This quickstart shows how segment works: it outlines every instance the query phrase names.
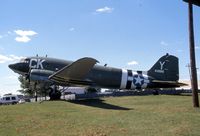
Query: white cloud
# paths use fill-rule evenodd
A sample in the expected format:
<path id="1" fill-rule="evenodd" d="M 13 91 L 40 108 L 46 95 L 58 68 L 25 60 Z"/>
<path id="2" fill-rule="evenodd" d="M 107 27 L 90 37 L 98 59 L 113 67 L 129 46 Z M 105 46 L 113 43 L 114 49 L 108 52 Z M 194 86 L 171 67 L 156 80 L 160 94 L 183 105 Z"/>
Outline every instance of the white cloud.
<path id="1" fill-rule="evenodd" d="M 26 36 L 21 36 L 23 37 L 17 37 L 14 39 L 18 42 L 25 42 L 25 43 L 30 41 L 31 39 L 30 38 Z"/>
<path id="2" fill-rule="evenodd" d="M 24 42 L 25 43 L 30 41 L 30 39 L 31 41 L 30 36 L 33 36 L 37 34 L 36 32 L 31 30 L 28 31 L 18 30 L 13 31 L 18 35 L 15 39 L 17 42 Z"/>
<path id="3" fill-rule="evenodd" d="M 16 91 L 20 89 L 20 84 L 18 80 L 18 77 L 19 75 L 13 72 L 11 73 L 13 74 L 8 74 L 8 76 L 1 76 L 0 79 L 1 84 L 0 85 L 0 95 L 6 94 L 9 93 L 18 94 L 20 93 Z"/>
<path id="4" fill-rule="evenodd" d="M 4 63 L 10 61 L 12 61 L 12 59 L 6 56 L 0 54 L 0 63 Z"/>
<path id="5" fill-rule="evenodd" d="M 0 34 L 0 39 L 3 38 L 2 34 L 1 36 Z"/>
<path id="6" fill-rule="evenodd" d="M 24 57 L 12 55 L 5 56 L 7 55 L 1 55 L 0 53 L 0 63 L 4 63 L 11 62 L 18 61 L 23 58 L 24 58 Z"/>
<path id="7" fill-rule="evenodd" d="M 32 36 L 38 33 L 35 32 L 30 30 L 30 31 L 17 30 L 13 31 L 20 36 Z"/>
<path id="8" fill-rule="evenodd" d="M 112 13 L 114 9 L 115 8 L 110 8 L 106 6 L 105 7 L 97 9 L 96 8 L 96 13 Z"/>
<path id="9" fill-rule="evenodd" d="M 13 55 L 12 54 L 8 56 L 13 60 L 11 61 L 18 61 L 23 58 L 25 58 L 25 57 Z"/>
<path id="10" fill-rule="evenodd" d="M 76 29 L 72 27 L 68 29 L 70 30 L 68 31 L 74 31 Z"/>
<path id="11" fill-rule="evenodd" d="M 127 65 L 131 66 L 132 65 L 138 65 L 138 62 L 136 61 L 130 61 L 132 62 L 128 62 Z"/>
<path id="12" fill-rule="evenodd" d="M 160 44 L 164 46 L 168 46 L 169 44 L 164 41 L 161 41 Z"/>

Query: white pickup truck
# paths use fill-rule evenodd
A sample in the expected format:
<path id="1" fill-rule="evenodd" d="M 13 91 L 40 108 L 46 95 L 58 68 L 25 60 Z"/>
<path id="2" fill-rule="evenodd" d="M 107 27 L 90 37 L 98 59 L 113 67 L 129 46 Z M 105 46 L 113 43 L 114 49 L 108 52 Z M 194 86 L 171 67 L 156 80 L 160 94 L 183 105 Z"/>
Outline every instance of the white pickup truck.
<path id="1" fill-rule="evenodd" d="M 5 95 L 1 98 L 0 103 L 1 104 L 17 104 L 19 101 L 20 100 L 17 95 Z"/>

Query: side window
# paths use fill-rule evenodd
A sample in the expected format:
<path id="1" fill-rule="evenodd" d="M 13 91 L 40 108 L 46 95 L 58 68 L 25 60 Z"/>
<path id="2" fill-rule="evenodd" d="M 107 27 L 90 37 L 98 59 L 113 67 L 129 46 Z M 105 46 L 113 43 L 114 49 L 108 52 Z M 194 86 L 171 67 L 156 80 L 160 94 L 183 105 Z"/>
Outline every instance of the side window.
<path id="1" fill-rule="evenodd" d="M 6 97 L 6 101 L 9 101 L 10 99 L 10 97 Z"/>
<path id="2" fill-rule="evenodd" d="M 16 97 L 12 97 L 12 100 L 16 100 Z"/>

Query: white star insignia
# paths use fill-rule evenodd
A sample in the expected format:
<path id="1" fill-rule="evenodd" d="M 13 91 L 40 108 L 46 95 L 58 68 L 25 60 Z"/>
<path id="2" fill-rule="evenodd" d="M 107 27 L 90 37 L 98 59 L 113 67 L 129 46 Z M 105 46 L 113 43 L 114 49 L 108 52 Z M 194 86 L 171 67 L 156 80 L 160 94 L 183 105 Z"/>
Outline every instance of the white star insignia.
<path id="1" fill-rule="evenodd" d="M 136 80 L 135 84 L 140 84 L 141 85 L 143 80 L 145 80 L 139 77 L 141 76 L 138 76 L 134 79 Z"/>

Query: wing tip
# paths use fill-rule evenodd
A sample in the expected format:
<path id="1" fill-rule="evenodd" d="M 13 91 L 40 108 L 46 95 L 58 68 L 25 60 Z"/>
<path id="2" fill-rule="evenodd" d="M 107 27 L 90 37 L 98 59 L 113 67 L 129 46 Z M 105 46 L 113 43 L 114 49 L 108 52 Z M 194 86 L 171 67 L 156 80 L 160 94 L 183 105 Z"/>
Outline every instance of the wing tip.
<path id="1" fill-rule="evenodd" d="M 84 57 L 78 60 L 89 60 L 95 62 L 95 63 L 99 63 L 99 61 L 94 58 L 90 57 Z"/>

